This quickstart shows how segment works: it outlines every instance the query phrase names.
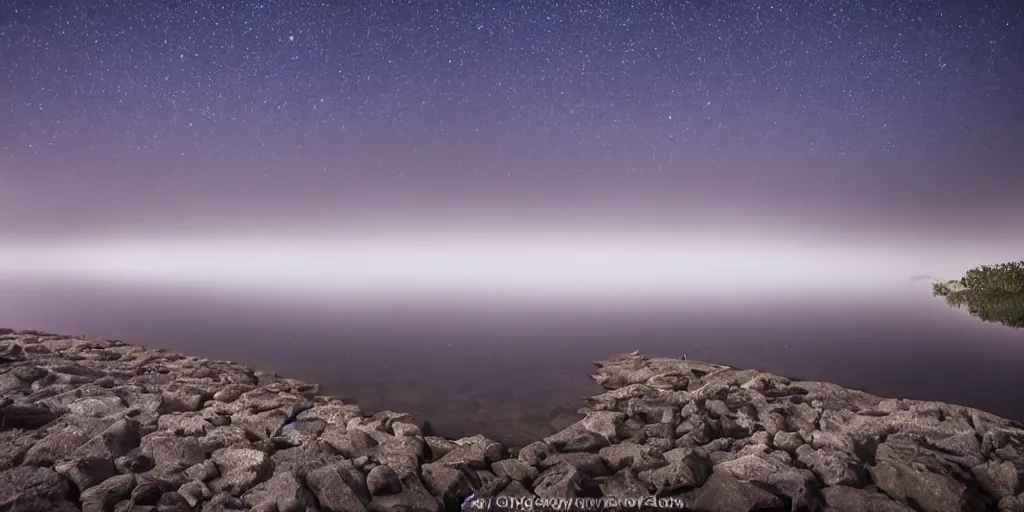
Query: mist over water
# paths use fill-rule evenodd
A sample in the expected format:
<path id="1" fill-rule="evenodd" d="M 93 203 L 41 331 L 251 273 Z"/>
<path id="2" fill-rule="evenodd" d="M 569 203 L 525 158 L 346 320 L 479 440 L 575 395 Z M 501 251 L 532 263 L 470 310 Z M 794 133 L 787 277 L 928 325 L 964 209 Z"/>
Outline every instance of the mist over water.
<path id="1" fill-rule="evenodd" d="M 1010 259 L 1021 252 L 1011 244 L 979 245 L 921 238 L 896 244 L 893 237 L 823 236 L 791 229 L 570 229 L 547 226 L 433 226 L 417 227 L 195 231 L 117 232 L 84 236 L 6 238 L 0 249 L 0 325 L 112 337 L 207 357 L 232 360 L 321 384 L 325 392 L 341 395 L 369 409 L 389 408 L 420 413 L 446 433 L 463 436 L 481 432 L 512 442 L 524 442 L 550 431 L 550 421 L 579 407 L 581 397 L 597 391 L 589 378 L 592 361 L 635 349 L 650 355 L 681 356 L 807 378 L 827 380 L 885 395 L 953 401 L 1021 419 L 1024 409 L 1006 390 L 1024 386 L 1024 333 L 982 323 L 930 296 L 930 278 L 954 278 L 973 265 Z"/>

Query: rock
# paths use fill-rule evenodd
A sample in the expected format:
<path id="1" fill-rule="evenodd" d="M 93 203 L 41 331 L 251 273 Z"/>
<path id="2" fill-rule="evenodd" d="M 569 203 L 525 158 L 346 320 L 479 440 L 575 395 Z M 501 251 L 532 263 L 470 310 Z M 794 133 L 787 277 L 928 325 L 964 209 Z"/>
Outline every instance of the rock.
<path id="1" fill-rule="evenodd" d="M 372 469 L 367 473 L 366 482 L 370 494 L 374 496 L 389 494 L 400 492 L 402 487 L 398 475 L 393 469 L 386 465 L 381 465 Z"/>
<path id="2" fill-rule="evenodd" d="M 422 431 L 419 426 L 410 423 L 400 422 L 396 422 L 392 425 L 392 429 L 395 436 L 402 437 L 422 437 Z"/>
<path id="3" fill-rule="evenodd" d="M 458 509 L 463 500 L 471 494 L 470 483 L 464 474 L 457 469 L 448 466 L 440 462 L 423 464 L 421 478 L 426 487 L 433 495 L 438 497 L 447 509 Z"/>
<path id="4" fill-rule="evenodd" d="M 157 504 L 157 512 L 192 512 L 192 507 L 187 499 L 179 493 L 175 491 L 171 491 L 163 494 L 160 498 Z"/>
<path id="5" fill-rule="evenodd" d="M 143 473 L 153 469 L 155 464 L 152 459 L 142 453 L 140 449 L 136 449 L 123 456 L 119 457 L 114 461 L 115 469 L 120 473 Z"/>
<path id="6" fill-rule="evenodd" d="M 746 455 L 736 459 L 714 465 L 713 471 L 726 473 L 740 480 L 753 483 L 774 493 L 783 495 L 788 497 L 795 508 L 805 507 L 812 510 L 820 505 L 819 484 L 814 474 L 809 471 L 790 467 L 775 458 L 755 455 Z"/>
<path id="7" fill-rule="evenodd" d="M 149 477 L 136 477 L 135 481 L 135 485 L 131 492 L 130 500 L 133 504 L 144 506 L 152 505 L 156 506 L 165 491 L 158 481 Z"/>
<path id="8" fill-rule="evenodd" d="M 527 483 L 531 482 L 539 475 L 539 471 L 535 468 L 517 459 L 505 459 L 491 464 L 490 469 L 496 475 L 502 477 L 506 477 L 512 480 Z"/>
<path id="9" fill-rule="evenodd" d="M 1004 498 L 998 502 L 998 510 L 1001 512 L 1024 512 L 1024 493 L 1023 493 L 1013 497 Z"/>
<path id="10" fill-rule="evenodd" d="M 240 497 L 242 501 L 249 509 L 258 510 L 300 511 L 316 509 L 316 500 L 313 495 L 297 478 L 294 472 L 288 471 L 278 473 L 268 480 L 255 486 Z"/>
<path id="11" fill-rule="evenodd" d="M 888 495 L 902 503 L 909 504 L 911 500 L 924 510 L 930 512 L 961 511 L 967 506 L 967 495 L 965 485 L 958 481 L 927 471 L 920 471 L 898 460 L 881 460 L 876 465 L 867 467 L 872 481 Z"/>
<path id="12" fill-rule="evenodd" d="M 216 465 L 220 476 L 210 482 L 210 489 L 216 492 L 225 492 L 238 497 L 258 483 L 268 478 L 272 474 L 273 468 L 269 458 L 266 453 L 250 448 L 222 448 L 213 453 L 211 459 Z"/>
<path id="13" fill-rule="evenodd" d="M 177 412 L 192 412 L 200 410 L 207 399 L 213 395 L 200 389 L 184 385 L 180 386 L 176 386 L 172 384 L 161 393 L 161 403 L 159 411 L 162 414 Z"/>
<path id="14" fill-rule="evenodd" d="M 200 481 L 191 481 L 182 485 L 176 492 L 183 497 L 190 507 L 195 507 L 201 502 L 212 497 L 213 493 L 209 487 L 204 483 Z"/>
<path id="15" fill-rule="evenodd" d="M 135 476 L 130 475 L 117 475 L 106 479 L 82 492 L 80 496 L 83 511 L 102 511 L 109 510 L 120 501 L 130 496 L 135 484 Z"/>
<path id="16" fill-rule="evenodd" d="M 385 432 L 389 432 L 396 436 L 401 435 L 394 430 L 396 424 L 403 424 L 398 428 L 407 430 L 411 427 L 421 435 L 429 432 L 431 428 L 429 422 L 409 413 L 403 413 L 385 410 L 378 412 L 372 415 L 371 420 L 381 422 Z"/>
<path id="17" fill-rule="evenodd" d="M 389 512 L 393 511 L 422 512 L 439 512 L 445 509 L 442 505 L 417 479 L 409 481 L 402 491 L 396 494 L 381 495 L 373 498 L 368 507 L 371 512 Z"/>
<path id="18" fill-rule="evenodd" d="M 518 453 L 517 458 L 521 461 L 531 466 L 538 466 L 546 457 L 552 453 L 551 447 L 542 441 L 537 441 L 523 447 Z"/>
<path id="19" fill-rule="evenodd" d="M 618 412 L 600 411 L 590 412 L 586 417 L 563 430 L 544 439 L 547 444 L 557 450 L 572 451 L 588 451 L 595 450 L 619 441 L 618 430 L 625 420 L 627 415 Z"/>
<path id="20" fill-rule="evenodd" d="M 532 499 L 536 497 L 524 484 L 513 480 L 506 485 L 505 488 L 500 491 L 499 496 L 522 498 Z M 468 505 L 463 508 L 469 509 Z"/>
<path id="21" fill-rule="evenodd" d="M 420 462 L 424 449 L 424 444 L 421 439 L 412 437 L 392 437 L 378 446 L 371 460 L 388 466 L 397 473 L 398 477 L 402 478 L 417 474 L 420 469 Z"/>
<path id="22" fill-rule="evenodd" d="M 238 383 L 232 383 L 225 386 L 211 396 L 212 398 L 217 401 L 225 403 L 230 403 L 235 401 L 245 393 L 254 389 L 254 386 L 248 384 Z"/>
<path id="23" fill-rule="evenodd" d="M 321 435 L 321 439 L 330 445 L 340 453 L 348 458 L 353 459 L 363 456 L 373 456 L 379 443 L 368 434 L 362 431 L 357 430 L 353 431 L 346 431 L 344 427 L 338 427 L 333 425 L 329 425 Z"/>
<path id="24" fill-rule="evenodd" d="M 45 504 L 45 508 L 40 508 L 36 510 L 49 510 L 53 503 L 65 501 L 69 496 L 70 488 L 66 481 L 52 469 L 41 467 L 23 466 L 0 472 L 0 510 L 12 510 L 13 506 L 33 502 Z M 31 510 L 31 508 L 22 508 L 22 510 Z"/>
<path id="25" fill-rule="evenodd" d="M 656 469 L 641 471 L 638 477 L 659 495 L 672 494 L 678 491 L 689 490 L 704 484 L 708 477 L 708 471 L 698 461 L 687 461 L 683 462 L 674 462 Z"/>
<path id="26" fill-rule="evenodd" d="M 116 396 L 104 396 L 100 397 L 85 397 L 71 403 L 68 407 L 71 414 L 82 416 L 88 416 L 100 418 L 122 414 L 128 409 L 121 398 Z"/>
<path id="27" fill-rule="evenodd" d="M 480 435 L 458 439 L 453 442 L 458 446 L 465 447 L 474 447 L 482 452 L 487 462 L 494 462 L 504 457 L 505 450 L 502 444 Z"/>
<path id="28" fill-rule="evenodd" d="M 562 464 L 567 464 L 572 466 L 579 470 L 583 474 L 596 477 L 611 475 L 603 460 L 598 454 L 588 453 L 571 452 L 569 453 L 554 453 L 540 463 L 540 467 L 545 469 Z"/>
<path id="29" fill-rule="evenodd" d="M 207 452 L 205 446 L 197 438 L 189 437 L 179 437 L 169 433 L 158 431 L 143 437 L 141 443 L 143 453 L 153 460 L 155 465 L 166 468 L 171 471 L 183 470 L 207 459 Z"/>
<path id="30" fill-rule="evenodd" d="M 997 499 L 1001 499 L 1015 496 L 1021 492 L 1021 486 L 1022 474 L 1012 462 L 1008 461 L 999 462 L 989 461 L 989 462 L 972 467 L 971 471 L 977 481 L 984 490 Z"/>
<path id="31" fill-rule="evenodd" d="M 219 469 L 216 463 L 212 460 L 204 460 L 186 469 L 184 473 L 187 478 L 194 481 L 206 482 L 220 475 Z"/>
<path id="32" fill-rule="evenodd" d="M 857 471 L 860 462 L 851 455 L 829 449 L 816 450 L 807 445 L 802 445 L 796 449 L 797 459 L 814 473 L 826 486 L 845 485 L 859 488 L 863 486 L 864 478 L 861 472 Z"/>
<path id="33" fill-rule="evenodd" d="M 699 511 L 718 512 L 734 512 L 764 510 L 782 510 L 784 505 L 782 500 L 773 494 L 749 483 L 742 482 L 729 474 L 724 472 L 713 472 L 704 485 L 695 492 L 694 509 Z"/>
<path id="34" fill-rule="evenodd" d="M 113 476 L 115 469 L 112 460 L 104 458 L 86 458 L 62 462 L 57 464 L 54 468 L 56 472 L 74 483 L 80 491 L 85 490 Z"/>
<path id="35" fill-rule="evenodd" d="M 463 470 L 478 469 L 484 469 L 488 467 L 489 461 L 485 446 L 481 444 L 470 444 L 468 445 L 458 445 L 452 450 L 438 460 L 436 463 Z"/>
<path id="36" fill-rule="evenodd" d="M 86 442 L 109 426 L 111 422 L 104 419 L 65 415 L 47 427 L 44 438 L 35 443 L 25 454 L 24 463 L 38 466 L 51 465 L 58 461 L 65 460 L 82 447 Z"/>
<path id="37" fill-rule="evenodd" d="M 173 414 L 166 414 L 159 417 L 157 425 L 160 430 L 168 431 L 180 436 L 189 436 L 200 437 L 206 435 L 207 432 L 214 429 L 214 425 L 201 416 L 194 413 L 175 413 Z"/>
<path id="38" fill-rule="evenodd" d="M 126 454 L 140 445 L 141 439 L 140 425 L 132 419 L 120 419 L 87 441 L 73 453 L 77 457 L 93 457 L 113 460 Z"/>
<path id="39" fill-rule="evenodd" d="M 325 465 L 309 472 L 306 476 L 306 483 L 317 499 L 322 510 L 333 512 L 355 512 L 367 510 L 364 503 L 335 466 L 331 465 Z"/>
<path id="40" fill-rule="evenodd" d="M 451 441 L 441 437 L 433 436 L 425 436 L 424 440 L 427 447 L 429 461 L 433 462 L 441 458 L 456 447 L 458 446 Z"/>
<path id="41" fill-rule="evenodd" d="M 12 404 L 0 409 L 0 430 L 20 429 L 25 430 L 33 430 L 41 428 L 60 417 L 60 413 L 55 412 L 43 406 L 27 404 L 28 405 Z"/>
<path id="42" fill-rule="evenodd" d="M 825 504 L 832 510 L 839 512 L 912 512 L 914 509 L 894 501 L 887 496 L 878 492 L 841 485 L 825 487 L 822 493 Z"/>
<path id="43" fill-rule="evenodd" d="M 776 433 L 773 440 L 773 444 L 776 449 L 783 450 L 790 452 L 795 452 L 796 449 L 804 443 L 802 437 L 797 432 L 783 432 L 781 431 Z"/>
<path id="44" fill-rule="evenodd" d="M 565 499 L 572 498 L 577 496 L 585 480 L 581 472 L 576 467 L 563 463 L 547 469 L 540 474 L 534 485 L 534 491 L 537 496 L 544 498 L 560 498 Z"/>
<path id="45" fill-rule="evenodd" d="M 633 470 L 629 469 L 622 469 L 613 475 L 599 482 L 599 488 L 603 496 L 611 496 L 637 498 L 647 496 L 651 494 L 646 484 L 638 478 Z"/>

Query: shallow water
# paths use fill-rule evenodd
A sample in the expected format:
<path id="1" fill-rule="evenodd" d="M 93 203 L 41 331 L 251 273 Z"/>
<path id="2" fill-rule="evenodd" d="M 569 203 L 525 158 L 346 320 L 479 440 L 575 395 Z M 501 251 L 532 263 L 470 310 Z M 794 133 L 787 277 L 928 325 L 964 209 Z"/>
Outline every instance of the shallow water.
<path id="1" fill-rule="evenodd" d="M 931 297 L 929 283 L 906 281 L 867 295 L 796 297 L 703 301 L 698 299 L 656 303 L 607 303 L 600 305 L 489 302 L 319 303 L 285 300 L 230 298 L 182 291 L 147 291 L 103 285 L 68 285 L 6 282 L 0 288 L 0 326 L 117 338 L 205 357 L 231 360 L 320 384 L 323 391 L 350 399 L 370 411 L 386 408 L 417 413 L 429 419 L 439 433 L 455 436 L 482 433 L 506 442 L 523 443 L 548 433 L 597 389 L 589 376 L 592 361 L 635 349 L 652 356 L 678 356 L 777 373 L 796 378 L 827 380 L 882 395 L 947 401 L 972 406 L 1024 421 L 1024 331 L 980 321 Z"/>

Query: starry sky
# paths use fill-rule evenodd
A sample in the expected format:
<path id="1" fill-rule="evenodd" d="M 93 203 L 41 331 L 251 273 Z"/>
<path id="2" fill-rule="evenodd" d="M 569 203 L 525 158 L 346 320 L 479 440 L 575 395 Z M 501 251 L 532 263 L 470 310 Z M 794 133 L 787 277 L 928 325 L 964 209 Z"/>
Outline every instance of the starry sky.
<path id="1" fill-rule="evenodd" d="M 131 231 L 295 229 L 315 225 L 415 226 L 464 219 L 520 225 L 746 225 L 791 230 L 1017 237 L 1024 208 L 1024 4 L 1017 1 L 803 1 L 549 0 L 508 2 L 247 0 L 225 1 L 0 0 L 0 233 L 15 235 Z"/>

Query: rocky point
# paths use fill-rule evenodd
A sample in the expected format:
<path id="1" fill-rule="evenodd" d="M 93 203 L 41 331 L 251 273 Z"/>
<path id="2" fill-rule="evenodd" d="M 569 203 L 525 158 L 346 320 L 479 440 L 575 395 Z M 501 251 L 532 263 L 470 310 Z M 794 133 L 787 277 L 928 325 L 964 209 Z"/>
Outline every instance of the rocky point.
<path id="1" fill-rule="evenodd" d="M 523 447 L 508 447 L 482 436 L 452 439 L 432 435 L 429 423 L 412 415 L 388 411 L 367 414 L 358 407 L 318 393 L 318 387 L 230 362 L 201 359 L 109 340 L 4 329 L 0 331 L 0 512 L 69 510 L 143 512 L 252 510 L 264 512 L 335 511 L 439 511 L 541 503 L 533 498 L 659 497 L 674 509 L 720 511 L 772 510 L 901 511 L 1024 511 L 1024 426 L 982 411 L 944 403 L 882 398 L 828 383 L 797 381 L 766 373 L 680 359 L 654 359 L 631 353 L 598 363 L 594 377 L 605 392 L 584 400 L 578 423 Z"/>

